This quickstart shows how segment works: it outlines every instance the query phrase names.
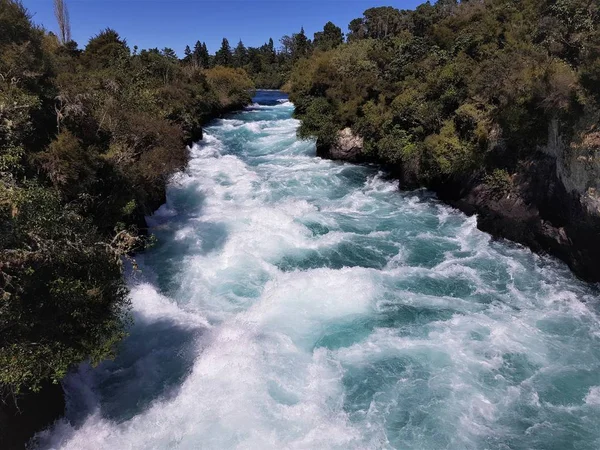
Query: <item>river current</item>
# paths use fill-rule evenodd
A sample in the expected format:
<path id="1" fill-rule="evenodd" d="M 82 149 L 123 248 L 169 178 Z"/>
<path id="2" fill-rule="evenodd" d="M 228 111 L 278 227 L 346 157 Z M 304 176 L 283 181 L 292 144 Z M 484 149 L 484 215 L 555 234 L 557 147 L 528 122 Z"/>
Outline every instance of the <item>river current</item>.
<path id="1" fill-rule="evenodd" d="M 94 368 L 84 365 L 66 379 L 67 417 L 39 435 L 39 449 L 266 449 L 600 449 L 600 288 L 578 281 L 560 261 L 535 255 L 519 245 L 493 239 L 476 229 L 476 220 L 444 205 L 426 191 L 403 192 L 375 168 L 315 158 L 314 142 L 297 140 L 293 106 L 279 92 L 259 92 L 253 107 L 207 126 L 203 141 L 191 148 L 190 165 L 169 183 L 167 201 L 148 221 L 158 244 L 139 258 L 140 271 L 130 274 L 134 324 L 116 359 Z"/>

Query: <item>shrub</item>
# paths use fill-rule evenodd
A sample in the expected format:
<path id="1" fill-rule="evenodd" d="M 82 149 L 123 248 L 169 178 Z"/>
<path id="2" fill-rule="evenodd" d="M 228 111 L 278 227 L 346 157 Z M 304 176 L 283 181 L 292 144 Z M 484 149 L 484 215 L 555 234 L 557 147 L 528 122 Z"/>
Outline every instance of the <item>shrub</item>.
<path id="1" fill-rule="evenodd" d="M 446 177 L 463 174 L 474 162 L 474 150 L 473 145 L 460 139 L 457 133 L 455 125 L 453 121 L 446 121 L 440 132 L 432 135 L 426 138 L 424 143 L 426 151 L 428 155 L 428 162 L 429 176 L 433 178 L 442 177 Z"/>
<path id="2" fill-rule="evenodd" d="M 484 179 L 485 184 L 492 194 L 497 197 L 505 197 L 511 191 L 512 187 L 512 179 L 508 172 L 504 169 L 494 169 L 491 174 L 487 174 Z"/>
<path id="3" fill-rule="evenodd" d="M 16 394 L 25 388 L 36 390 L 47 378 L 58 382 L 71 366 L 87 359 L 97 363 L 113 354 L 117 342 L 123 337 L 128 315 L 127 291 L 122 277 L 119 257 L 122 251 L 103 242 L 90 222 L 62 205 L 58 196 L 39 186 L 16 188 L 1 184 L 0 189 L 0 215 L 3 224 L 2 247 L 0 251 L 0 296 L 2 303 L 0 310 L 0 385 Z"/>
<path id="4" fill-rule="evenodd" d="M 226 67 L 218 66 L 208 70 L 205 73 L 208 84 L 214 90 L 221 105 L 226 108 L 232 108 L 239 107 L 250 102 L 254 86 L 251 80 L 243 69 L 237 69 Z"/>

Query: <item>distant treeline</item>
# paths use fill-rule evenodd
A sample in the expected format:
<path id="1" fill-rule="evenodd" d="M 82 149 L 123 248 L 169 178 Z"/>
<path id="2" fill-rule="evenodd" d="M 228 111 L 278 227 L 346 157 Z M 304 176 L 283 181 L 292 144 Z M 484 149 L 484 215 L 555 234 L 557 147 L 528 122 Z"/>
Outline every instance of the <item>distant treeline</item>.
<path id="1" fill-rule="evenodd" d="M 216 66 L 220 66 L 244 69 L 253 80 L 257 88 L 272 89 L 277 89 L 282 87 L 288 79 L 293 66 L 299 59 L 310 56 L 314 50 L 326 51 L 336 47 L 344 42 L 344 35 L 341 29 L 329 21 L 322 31 L 315 33 L 312 41 L 307 37 L 303 28 L 297 33 L 284 36 L 280 39 L 280 45 L 277 49 L 272 38 L 266 43 L 259 47 L 246 47 L 241 39 L 233 49 L 225 37 L 218 51 L 213 55 L 209 54 L 206 44 L 198 40 L 192 49 L 189 45 L 185 47 L 183 62 L 194 67 L 209 68 Z M 176 55 L 173 50 L 168 48 L 163 50 L 164 54 Z"/>

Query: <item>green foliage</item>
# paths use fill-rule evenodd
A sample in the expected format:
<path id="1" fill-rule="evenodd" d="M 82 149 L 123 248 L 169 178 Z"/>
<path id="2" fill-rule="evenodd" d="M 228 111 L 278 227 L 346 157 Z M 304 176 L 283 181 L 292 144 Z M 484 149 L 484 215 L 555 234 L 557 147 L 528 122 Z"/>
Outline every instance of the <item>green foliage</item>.
<path id="1" fill-rule="evenodd" d="M 233 65 L 236 67 L 244 67 L 248 62 L 248 52 L 245 46 L 241 40 L 240 40 L 233 53 Z"/>
<path id="2" fill-rule="evenodd" d="M 200 43 L 200 41 L 196 41 L 193 52 L 188 53 L 188 52 L 185 53 L 186 57 L 184 59 L 184 63 L 191 64 L 195 67 L 208 68 L 210 64 L 210 59 L 208 51 L 205 43 Z M 189 45 L 185 48 L 189 51 Z"/>
<path id="3" fill-rule="evenodd" d="M 490 152 L 501 142 L 504 168 L 513 168 L 547 142 L 549 123 L 558 119 L 563 136 L 573 135 L 579 123 L 586 123 L 582 116 L 594 117 L 600 107 L 600 15 L 598 3 L 585 0 L 538 1 L 486 0 L 479 2 L 440 0 L 434 3 L 424 3 L 412 11 L 401 11 L 390 7 L 372 8 L 349 24 L 348 42 L 313 54 L 295 64 L 289 78 L 290 97 L 296 105 L 296 116 L 306 122 L 299 130 L 302 137 L 313 136 L 324 145 L 332 140 L 336 130 L 349 126 L 364 139 L 365 156 L 393 166 L 419 184 L 428 185 L 455 177 L 479 177 L 499 162 Z M 315 36 L 316 48 L 323 37 Z"/>
<path id="4" fill-rule="evenodd" d="M 463 173 L 470 165 L 474 163 L 474 151 L 473 147 L 459 137 L 454 122 L 449 120 L 444 123 L 439 133 L 433 134 L 427 137 L 424 142 L 426 154 L 428 158 L 428 167 L 430 168 L 432 176 L 449 176 Z"/>
<path id="5" fill-rule="evenodd" d="M 508 172 L 504 169 L 494 169 L 491 173 L 485 176 L 484 181 L 488 188 L 492 193 L 494 195 L 498 197 L 503 197 L 507 195 L 511 190 L 512 186 L 512 179 Z"/>
<path id="6" fill-rule="evenodd" d="M 349 26 L 350 32 L 348 36 L 349 41 L 369 38 L 380 39 L 396 35 L 404 28 L 406 17 L 409 14 L 405 11 L 400 11 L 392 7 L 376 7 L 365 10 L 363 18 L 352 20 Z"/>
<path id="7" fill-rule="evenodd" d="M 242 68 L 250 77 L 256 87 L 263 89 L 278 89 L 283 87 L 289 77 L 292 67 L 301 60 L 312 55 L 315 50 L 324 51 L 333 49 L 344 43 L 344 37 L 341 29 L 329 21 L 322 31 L 315 33 L 315 42 L 310 41 L 302 27 L 299 32 L 284 36 L 280 39 L 281 47 L 276 49 L 272 37 L 260 47 L 246 47 L 241 39 L 233 50 L 227 38 L 223 38 L 220 48 L 216 52 L 214 56 L 209 55 L 206 44 L 197 41 L 192 51 L 189 45 L 185 47 L 183 63 L 192 67 L 213 68 L 218 66 L 232 68 Z"/>
<path id="8" fill-rule="evenodd" d="M 197 41 L 193 50 L 187 45 L 184 54 L 183 63 L 188 66 L 207 69 L 218 66 L 230 68 L 241 68 L 248 74 L 255 86 L 260 88 L 273 89 L 280 88 L 284 83 L 292 64 L 292 55 L 288 54 L 283 51 L 278 53 L 272 39 L 260 47 L 248 47 L 240 40 L 236 46 L 232 49 L 227 38 L 224 38 L 220 47 L 213 57 L 209 53 L 206 44 Z"/>
<path id="9" fill-rule="evenodd" d="M 328 101 L 322 98 L 318 98 L 311 102 L 305 112 L 303 121 L 298 131 L 298 137 L 307 139 L 317 135 L 321 142 L 327 145 L 333 143 L 333 137 L 337 134 L 338 128 L 333 120 L 333 107 Z"/>
<path id="10" fill-rule="evenodd" d="M 420 148 L 409 133 L 400 127 L 396 125 L 378 141 L 378 151 L 381 159 L 387 163 L 394 164 L 402 163 L 407 164 L 413 163 L 418 160 Z"/>
<path id="11" fill-rule="evenodd" d="M 92 37 L 82 52 L 73 41 L 60 46 L 57 38 L 34 26 L 20 1 L 0 0 L 0 201 L 0 402 L 4 394 L 36 389 L 47 380 L 59 381 L 72 366 L 86 360 L 96 363 L 113 355 L 118 341 L 124 336 L 129 319 L 127 290 L 122 277 L 122 258 L 147 245 L 143 236 L 144 218 L 164 202 L 166 180 L 187 163 L 186 144 L 201 137 L 201 124 L 223 112 L 249 104 L 253 83 L 243 69 L 209 68 L 207 46 L 199 44 L 182 63 L 171 48 L 131 51 L 117 32 L 109 28 Z"/>
<path id="12" fill-rule="evenodd" d="M 37 389 L 43 380 L 59 381 L 73 364 L 88 359 L 95 364 L 112 355 L 116 344 L 124 336 L 124 326 L 128 320 L 128 307 L 127 292 L 121 276 L 120 249 L 102 241 L 92 223 L 61 203 L 59 196 L 40 186 L 30 185 L 21 188 L 0 184 L 0 215 L 2 230 L 0 257 L 0 358 L 0 384 L 2 390 L 17 393 L 24 389 Z"/>
<path id="13" fill-rule="evenodd" d="M 222 44 L 220 49 L 216 52 L 214 60 L 215 65 L 224 66 L 228 66 L 232 65 L 233 61 L 233 57 L 231 48 L 227 39 L 223 38 Z"/>
<path id="14" fill-rule="evenodd" d="M 294 33 L 291 37 L 285 36 L 282 39 L 282 43 L 284 47 L 283 51 L 285 54 L 289 54 L 290 60 L 295 61 L 304 57 L 309 56 L 312 49 L 312 43 L 307 37 L 303 28 L 302 27 L 299 33 Z"/>
<path id="15" fill-rule="evenodd" d="M 64 192 L 71 194 L 85 190 L 86 185 L 91 182 L 95 174 L 93 157 L 92 153 L 84 150 L 79 141 L 70 131 L 63 131 L 58 135 L 56 139 L 50 143 L 47 150 L 39 154 L 41 165 L 49 177 L 53 184 Z"/>
<path id="16" fill-rule="evenodd" d="M 336 48 L 344 42 L 344 36 L 341 29 L 331 22 L 327 22 L 321 32 L 315 32 L 313 42 L 315 49 L 319 50 L 324 51 L 330 50 Z"/>
<path id="17" fill-rule="evenodd" d="M 119 64 L 123 64 L 130 55 L 130 51 L 126 43 L 115 30 L 108 28 L 94 37 L 90 39 L 83 53 L 82 57 L 86 65 L 96 69 L 105 68 Z"/>
<path id="18" fill-rule="evenodd" d="M 246 72 L 242 69 L 234 69 L 226 67 L 218 66 L 206 71 L 205 75 L 209 86 L 215 93 L 219 101 L 219 104 L 226 108 L 232 108 L 249 103 L 251 99 L 251 93 L 254 86 L 251 80 L 247 76 Z"/>

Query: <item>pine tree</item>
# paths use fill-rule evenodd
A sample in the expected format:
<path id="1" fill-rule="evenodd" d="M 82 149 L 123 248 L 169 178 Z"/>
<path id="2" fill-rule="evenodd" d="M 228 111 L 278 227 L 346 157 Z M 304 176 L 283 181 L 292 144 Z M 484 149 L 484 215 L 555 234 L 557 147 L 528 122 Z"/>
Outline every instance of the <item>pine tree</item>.
<path id="1" fill-rule="evenodd" d="M 293 59 L 297 59 L 306 56 L 310 53 L 311 45 L 311 41 L 307 38 L 303 26 L 299 33 L 293 34 Z"/>
<path id="2" fill-rule="evenodd" d="M 192 63 L 195 67 L 199 67 L 203 65 L 201 64 L 202 52 L 202 45 L 199 40 L 197 41 L 194 47 L 194 49 L 191 58 Z"/>
<path id="3" fill-rule="evenodd" d="M 233 55 L 233 63 L 235 67 L 242 67 L 246 65 L 248 60 L 248 52 L 242 41 L 240 40 L 235 49 Z"/>
<path id="4" fill-rule="evenodd" d="M 269 55 L 268 56 L 268 62 L 272 64 L 276 62 L 276 59 L 277 55 L 274 46 L 274 42 L 272 38 L 269 38 L 268 45 L 267 43 Z"/>
<path id="5" fill-rule="evenodd" d="M 189 46 L 190 45 L 186 45 L 184 52 L 184 60 L 183 58 L 184 63 L 189 64 L 191 64 L 192 60 L 192 52 Z"/>
<path id="6" fill-rule="evenodd" d="M 216 52 L 215 57 L 215 65 L 226 66 L 231 66 L 233 61 L 232 51 L 229 43 L 227 39 L 223 37 L 221 48 Z"/>
<path id="7" fill-rule="evenodd" d="M 161 54 L 167 58 L 172 60 L 176 60 L 177 59 L 177 55 L 175 51 L 171 48 L 166 47 L 162 49 Z"/>
<path id="8" fill-rule="evenodd" d="M 209 68 L 210 66 L 210 56 L 205 42 L 203 42 L 201 48 L 201 54 L 200 63 L 203 68 Z"/>

